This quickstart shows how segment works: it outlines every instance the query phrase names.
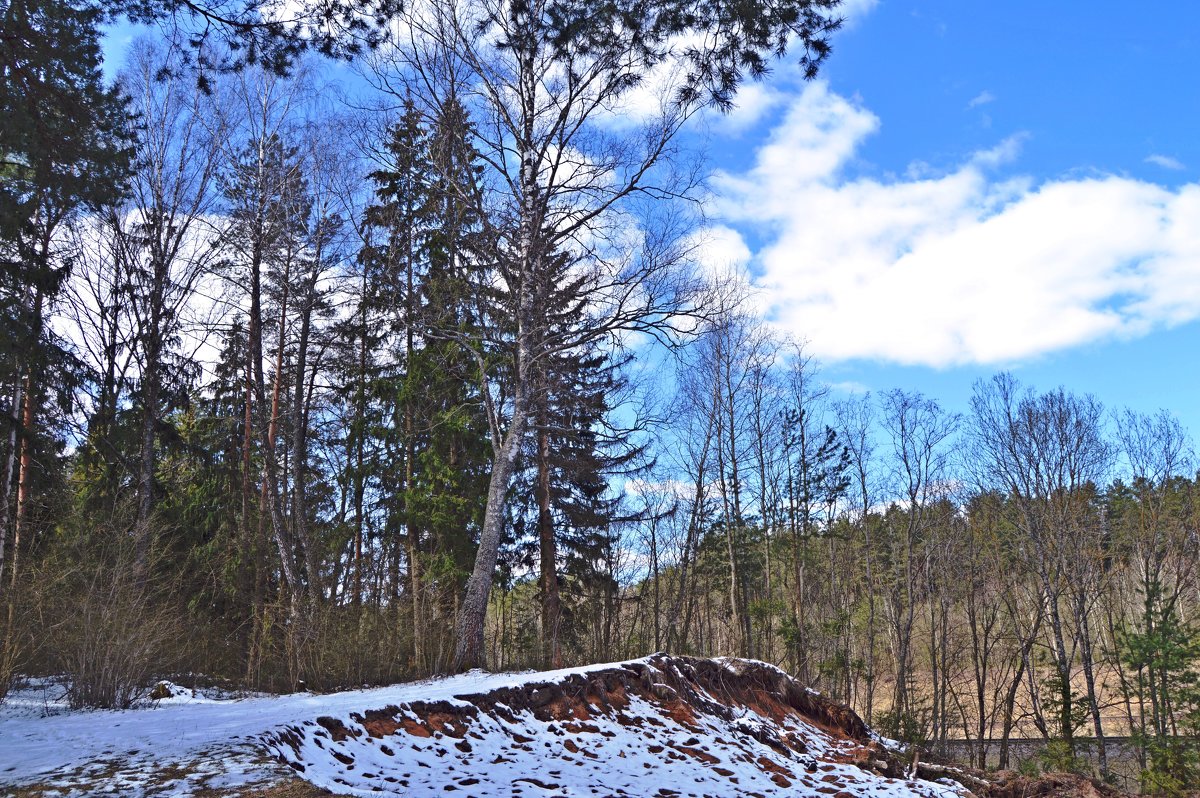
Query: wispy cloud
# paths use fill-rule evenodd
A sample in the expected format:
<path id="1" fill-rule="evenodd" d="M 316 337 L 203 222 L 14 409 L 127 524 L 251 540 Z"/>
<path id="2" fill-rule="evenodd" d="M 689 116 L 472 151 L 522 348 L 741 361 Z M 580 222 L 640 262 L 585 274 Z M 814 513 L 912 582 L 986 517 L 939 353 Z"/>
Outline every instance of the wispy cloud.
<path id="1" fill-rule="evenodd" d="M 779 325 L 811 343 L 813 354 L 829 361 L 859 358 L 935 366 L 1005 363 L 1102 339 L 1135 336 L 1200 317 L 1200 183 L 1173 189 L 1112 174 L 1044 180 L 996 175 L 996 167 L 1019 157 L 1021 137 L 1009 138 L 942 174 L 917 170 L 889 179 L 860 178 L 851 171 L 863 141 L 879 131 L 882 123 L 870 110 L 816 82 L 794 98 L 748 172 L 717 176 L 718 206 L 727 224 L 751 231 L 765 243 L 753 254 L 752 267 L 768 312 Z"/>
<path id="2" fill-rule="evenodd" d="M 844 19 L 847 27 L 852 27 L 873 10 L 878 4 L 879 0 L 843 0 L 838 10 Z"/>
<path id="3" fill-rule="evenodd" d="M 968 108 L 975 108 L 994 102 L 997 98 L 990 90 L 984 90 L 969 101 L 967 105 Z"/>
<path id="4" fill-rule="evenodd" d="M 833 391 L 840 393 L 854 395 L 860 395 L 870 393 L 871 389 L 863 383 L 856 381 L 840 381 L 836 382 L 826 383 L 826 387 Z"/>
<path id="5" fill-rule="evenodd" d="M 1177 171 L 1181 171 L 1186 168 L 1184 164 L 1177 159 L 1172 157 L 1160 154 L 1151 154 L 1144 159 L 1145 162 L 1151 164 L 1170 170 Z"/>

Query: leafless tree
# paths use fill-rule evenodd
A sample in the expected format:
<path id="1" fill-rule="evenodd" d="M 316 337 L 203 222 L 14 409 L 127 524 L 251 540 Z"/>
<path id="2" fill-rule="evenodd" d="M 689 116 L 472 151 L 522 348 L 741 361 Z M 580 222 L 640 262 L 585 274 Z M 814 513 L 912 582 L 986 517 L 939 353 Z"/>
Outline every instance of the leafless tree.
<path id="1" fill-rule="evenodd" d="M 951 509 L 946 500 L 951 495 L 950 451 L 948 444 L 959 424 L 959 418 L 942 410 L 938 403 L 921 395 L 896 389 L 881 397 L 883 427 L 890 441 L 888 476 L 891 492 L 902 504 L 891 507 L 884 519 L 890 545 L 892 570 L 884 597 L 892 639 L 896 675 L 892 707 L 897 716 L 911 713 L 909 686 L 913 664 L 913 631 L 917 608 L 925 593 L 921 580 L 922 562 L 930 536 Z"/>
<path id="2" fill-rule="evenodd" d="M 665 168 L 673 163 L 675 135 L 697 106 L 664 100 L 649 120 L 623 132 L 613 111 L 653 66 L 653 58 L 632 40 L 597 53 L 584 41 L 551 42 L 542 25 L 551 10 L 548 4 L 464 3 L 449 1 L 414 4 L 404 21 L 410 39 L 380 71 L 385 77 L 400 76 L 406 93 L 434 113 L 451 100 L 463 103 L 475 123 L 473 143 L 485 168 L 474 190 L 496 256 L 485 281 L 489 295 L 500 300 L 480 309 L 491 340 L 460 338 L 475 353 L 491 431 L 493 466 L 478 554 L 461 609 L 454 666 L 456 670 L 484 664 L 483 630 L 501 533 L 505 495 L 536 398 L 538 366 L 559 353 L 581 350 L 597 343 L 612 347 L 636 332 L 669 337 L 679 332 L 680 313 L 699 306 L 700 285 L 677 269 L 688 253 L 683 239 L 690 223 L 662 202 L 690 194 L 696 175 Z M 553 294 L 569 297 L 563 317 L 582 314 L 587 323 L 560 328 L 542 312 Z M 572 266 L 564 273 L 551 266 L 566 257 Z M 495 367 L 497 350 L 505 353 L 502 370 Z"/>
<path id="3" fill-rule="evenodd" d="M 140 560 L 144 560 L 151 538 L 157 439 L 162 413 L 162 395 L 169 372 L 187 366 L 187 357 L 179 357 L 189 313 L 197 310 L 194 292 L 217 260 L 222 232 L 216 220 L 215 180 L 225 134 L 211 94 L 198 90 L 193 79 L 173 68 L 171 52 L 145 41 L 135 47 L 128 70 L 122 76 L 122 86 L 131 97 L 140 122 L 135 169 L 128 200 L 106 214 L 117 259 L 121 263 L 129 311 L 134 327 L 134 352 L 137 361 L 142 422 L 136 530 Z"/>
<path id="4" fill-rule="evenodd" d="M 866 693 L 863 704 L 868 725 L 873 722 L 874 713 L 876 672 L 875 650 L 876 642 L 876 591 L 875 544 L 872 539 L 871 511 L 875 493 L 873 463 L 875 448 L 873 428 L 875 421 L 874 403 L 868 392 L 833 405 L 839 435 L 849 454 L 855 482 L 857 505 L 854 509 L 863 539 L 864 592 L 867 604 L 866 639 L 864 644 Z"/>
<path id="5" fill-rule="evenodd" d="M 969 450 L 980 486 L 996 490 L 1007 496 L 1015 511 L 1013 520 L 1027 542 L 1030 565 L 1037 578 L 1051 636 L 1051 651 L 1056 670 L 1058 733 L 1074 755 L 1074 720 L 1072 680 L 1078 644 L 1090 649 L 1091 637 L 1086 623 L 1090 612 L 1082 569 L 1090 565 L 1090 556 L 1082 549 L 1097 532 L 1091 499 L 1097 483 L 1108 473 L 1113 453 L 1103 434 L 1101 404 L 1091 396 L 1076 396 L 1060 389 L 1039 395 L 1022 387 L 1009 373 L 976 383 L 972 404 Z M 1090 656 L 1085 656 L 1089 709 L 1102 752 L 1103 733 Z M 1077 635 L 1072 637 L 1068 613 L 1075 615 Z"/>

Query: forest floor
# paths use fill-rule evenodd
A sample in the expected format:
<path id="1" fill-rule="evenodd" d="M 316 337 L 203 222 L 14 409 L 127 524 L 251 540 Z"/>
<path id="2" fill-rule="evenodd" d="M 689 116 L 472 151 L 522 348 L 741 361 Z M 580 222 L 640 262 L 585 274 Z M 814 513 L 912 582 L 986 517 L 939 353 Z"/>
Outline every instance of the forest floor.
<path id="1" fill-rule="evenodd" d="M 851 710 L 806 689 L 770 665 L 745 660 L 713 660 L 657 655 L 641 660 L 540 673 L 488 674 L 474 672 L 450 678 L 335 694 L 238 697 L 173 688 L 171 696 L 141 708 L 124 711 L 71 712 L 64 707 L 62 686 L 52 681 L 27 683 L 0 707 L 0 786 L 0 794 L 23 798 L 84 795 L 308 798 L 321 795 L 386 796 L 610 796 L 670 798 L 677 796 L 809 796 L 813 798 L 962 798 L 984 783 L 958 769 L 923 770 L 871 732 Z"/>

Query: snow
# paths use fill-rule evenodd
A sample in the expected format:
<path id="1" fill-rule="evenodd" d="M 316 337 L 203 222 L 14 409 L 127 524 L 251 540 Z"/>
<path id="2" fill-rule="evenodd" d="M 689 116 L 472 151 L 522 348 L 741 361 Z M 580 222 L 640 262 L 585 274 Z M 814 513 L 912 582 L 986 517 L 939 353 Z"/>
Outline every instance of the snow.
<path id="1" fill-rule="evenodd" d="M 740 707 L 731 721 L 701 710 L 681 722 L 656 703 L 631 694 L 624 708 L 596 709 L 587 719 L 544 720 L 498 703 L 487 713 L 461 697 L 505 688 L 558 682 L 572 675 L 649 663 L 649 659 L 539 673 L 486 674 L 476 671 L 449 678 L 324 695 L 304 694 L 231 698 L 168 688 L 172 696 L 146 708 L 123 711 L 69 712 L 52 683 L 36 683 L 14 692 L 0 708 L 0 785 L 38 784 L 60 789 L 60 795 L 184 796 L 205 788 L 245 787 L 273 782 L 290 772 L 338 794 L 361 796 L 435 795 L 450 792 L 462 796 L 547 796 L 798 795 L 816 798 L 960 798 L 965 792 L 956 785 L 889 779 L 842 761 L 856 744 L 793 717 L 776 722 Z M 429 705 L 438 701 L 464 709 L 447 724 L 434 722 Z M 803 742 L 804 756 L 769 742 L 780 735 Z M 363 716 L 392 722 L 382 733 Z"/>
<path id="2" fill-rule="evenodd" d="M 97 773 L 117 769 L 112 795 L 190 795 L 199 782 L 214 787 L 257 783 L 256 772 L 265 768 L 259 738 L 278 727 L 310 721 L 317 716 L 341 714 L 414 701 L 454 700 L 454 695 L 475 693 L 537 681 L 547 681 L 607 666 L 591 666 L 531 675 L 527 673 L 486 674 L 476 670 L 456 677 L 322 695 L 304 693 L 282 696 L 258 696 L 240 699 L 181 694 L 140 708 L 118 711 L 69 711 L 64 687 L 53 680 L 35 680 L 11 692 L 0 706 L 0 786 L 38 782 L 66 786 Z M 162 791 L 159 782 L 172 765 L 179 768 L 208 767 L 204 777 Z M 287 770 L 271 765 L 263 775 L 274 779 Z M 95 786 L 77 794 L 94 794 Z"/>

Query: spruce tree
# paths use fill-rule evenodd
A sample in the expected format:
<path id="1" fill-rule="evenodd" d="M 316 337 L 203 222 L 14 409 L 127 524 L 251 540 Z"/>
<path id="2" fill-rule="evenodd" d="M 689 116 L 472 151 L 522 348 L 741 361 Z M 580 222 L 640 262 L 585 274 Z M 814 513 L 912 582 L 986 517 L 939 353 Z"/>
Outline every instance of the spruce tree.
<path id="1" fill-rule="evenodd" d="M 477 293 L 469 288 L 478 255 L 479 220 L 468 197 L 477 167 L 465 137 L 471 126 L 461 105 L 449 102 L 428 122 L 411 102 L 389 132 L 385 147 L 389 165 L 373 173 L 377 201 L 364 215 L 370 241 L 360 254 L 366 288 L 360 313 L 364 347 L 371 334 L 365 319 L 378 318 L 378 343 L 385 351 L 370 383 L 371 395 L 357 399 L 364 414 L 369 404 L 379 406 L 384 423 L 380 428 L 380 461 L 370 465 L 379 474 L 399 475 L 381 495 L 394 601 L 401 599 L 400 560 L 407 570 L 403 593 L 414 636 L 414 662 L 421 672 L 446 668 L 455 603 L 474 551 L 473 533 L 478 529 L 486 470 L 486 430 L 477 378 L 478 365 L 461 344 L 468 341 L 480 353 L 477 312 L 467 301 Z"/>
<path id="2" fill-rule="evenodd" d="M 563 666 L 563 641 L 580 644 L 583 630 L 577 626 L 572 610 L 584 596 L 592 598 L 613 595 L 618 588 L 606 565 L 606 549 L 616 526 L 630 519 L 622 500 L 620 485 L 649 467 L 645 446 L 636 440 L 637 429 L 622 428 L 615 418 L 616 406 L 628 387 L 620 369 L 626 361 L 591 341 L 575 348 L 552 350 L 537 364 L 536 392 L 532 400 L 532 420 L 514 493 L 514 532 L 524 548 L 536 550 L 541 611 L 542 665 L 551 668 Z M 555 259 L 546 285 L 554 287 L 541 296 L 538 312 L 560 331 L 578 330 L 589 322 L 570 275 L 575 260 L 562 254 Z M 564 579 L 569 583 L 571 599 L 564 600 Z"/>

